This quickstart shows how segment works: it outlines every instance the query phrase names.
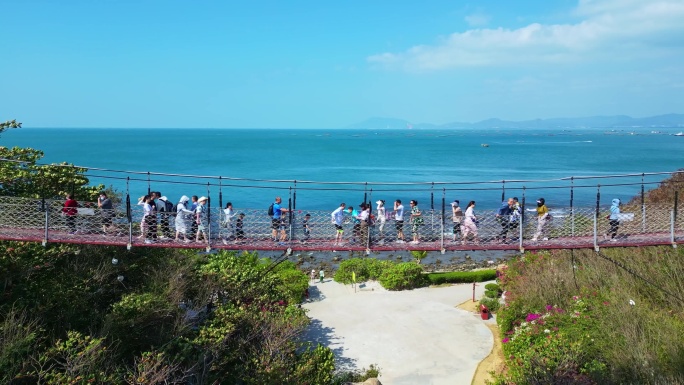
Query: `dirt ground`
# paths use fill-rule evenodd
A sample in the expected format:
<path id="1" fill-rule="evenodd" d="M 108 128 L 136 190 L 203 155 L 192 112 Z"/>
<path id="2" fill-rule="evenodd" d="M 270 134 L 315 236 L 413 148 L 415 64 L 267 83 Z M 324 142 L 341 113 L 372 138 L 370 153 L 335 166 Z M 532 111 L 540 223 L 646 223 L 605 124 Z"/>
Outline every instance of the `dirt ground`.
<path id="1" fill-rule="evenodd" d="M 494 344 L 491 351 L 487 357 L 479 363 L 470 385 L 485 385 L 487 380 L 491 380 L 490 372 L 497 372 L 502 369 L 504 361 L 501 339 L 498 326 L 493 319 L 486 322 L 486 325 L 492 333 L 494 340 Z M 468 300 L 457 306 L 460 309 L 471 312 L 478 313 L 478 302 L 473 302 L 472 300 Z"/>

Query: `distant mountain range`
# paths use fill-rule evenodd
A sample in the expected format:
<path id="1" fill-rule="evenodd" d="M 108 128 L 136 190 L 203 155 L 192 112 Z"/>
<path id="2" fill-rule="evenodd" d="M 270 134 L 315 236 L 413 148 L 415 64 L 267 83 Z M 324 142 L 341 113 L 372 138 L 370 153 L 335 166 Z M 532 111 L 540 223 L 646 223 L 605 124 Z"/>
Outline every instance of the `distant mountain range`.
<path id="1" fill-rule="evenodd" d="M 456 122 L 438 125 L 429 123 L 414 123 L 402 119 L 377 117 L 344 127 L 354 129 L 404 129 L 408 128 L 421 129 L 523 129 L 527 128 L 532 129 L 537 128 L 552 129 L 603 128 L 616 129 L 645 128 L 684 127 L 684 114 L 668 114 L 641 118 L 634 118 L 625 115 L 584 117 L 576 118 L 562 118 L 540 119 L 521 121 L 509 121 L 493 118 L 474 123 Z"/>

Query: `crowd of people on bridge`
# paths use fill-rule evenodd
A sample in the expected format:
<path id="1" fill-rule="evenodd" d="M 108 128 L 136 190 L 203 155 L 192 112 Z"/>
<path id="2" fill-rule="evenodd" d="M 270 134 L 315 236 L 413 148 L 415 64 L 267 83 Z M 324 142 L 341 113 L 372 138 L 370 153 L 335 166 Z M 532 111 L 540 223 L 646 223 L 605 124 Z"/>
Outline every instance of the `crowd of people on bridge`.
<path id="1" fill-rule="evenodd" d="M 364 245 L 369 244 L 371 228 L 375 229 L 373 242 L 379 244 L 387 242 L 407 243 L 404 232 L 406 219 L 410 228 L 411 237 L 409 243 L 415 245 L 421 243 L 421 227 L 426 223 L 416 200 L 409 200 L 409 210 L 405 209 L 400 199 L 396 199 L 389 208 L 382 199 L 375 202 L 375 211 L 370 202 L 363 202 L 356 208 L 342 203 L 330 213 L 333 247 L 346 243 Z M 194 242 L 210 244 L 210 227 L 208 198 L 183 195 L 175 205 L 158 191 L 153 191 L 138 200 L 138 205 L 142 206 L 143 214 L 140 224 L 140 239 L 149 244 L 161 239 L 187 243 Z M 458 200 L 451 202 L 452 232 L 452 242 L 459 242 L 464 245 L 472 241 L 475 245 L 480 242 L 479 230 L 480 222 L 475 212 L 476 202 L 471 200 L 463 211 Z M 522 207 L 517 197 L 512 197 L 502 202 L 494 217 L 500 228 L 495 238 L 495 242 L 506 243 L 519 240 L 519 228 L 522 218 Z M 226 230 L 221 237 L 223 242 L 244 243 L 247 237 L 245 230 L 245 213 L 235 213 L 232 203 L 228 202 L 223 210 L 219 226 Z M 283 207 L 281 197 L 277 197 L 267 210 L 270 219 L 271 241 L 284 246 L 291 237 L 288 233 L 290 209 Z M 553 219 L 543 197 L 536 201 L 536 230 L 531 240 L 535 242 L 548 240 L 548 229 Z M 111 201 L 103 191 L 98 198 L 97 204 L 102 216 L 102 230 L 104 234 L 115 232 L 113 221 L 115 211 Z M 69 233 L 77 233 L 76 218 L 78 212 L 78 202 L 68 193 L 62 212 Z M 605 236 L 615 242 L 620 222 L 620 199 L 613 199 L 608 217 L 609 229 Z M 312 229 L 311 214 L 305 214 L 301 220 L 301 243 L 310 241 Z M 394 221 L 396 239 L 390 239 L 386 226 L 389 221 Z M 351 237 L 345 239 L 345 225 L 351 223 Z M 175 236 L 172 230 L 171 220 L 175 229 Z"/>

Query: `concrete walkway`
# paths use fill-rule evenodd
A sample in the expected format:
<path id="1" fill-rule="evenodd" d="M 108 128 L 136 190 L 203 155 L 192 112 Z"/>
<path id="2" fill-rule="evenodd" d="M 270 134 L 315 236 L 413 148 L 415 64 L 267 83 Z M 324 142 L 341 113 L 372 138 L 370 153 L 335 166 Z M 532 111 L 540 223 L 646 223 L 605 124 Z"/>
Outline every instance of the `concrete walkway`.
<path id="1" fill-rule="evenodd" d="M 477 366 L 491 351 L 493 344 L 492 334 L 478 315 L 458 309 L 456 305 L 472 298 L 472 284 L 467 284 L 394 292 L 386 291 L 376 281 L 357 286 L 356 294 L 352 285 L 341 285 L 327 278 L 324 283 L 310 284 L 310 300 L 303 305 L 312 319 L 312 323 L 305 336 L 308 340 L 320 343 L 332 349 L 337 357 L 337 366 L 343 368 L 360 368 L 375 364 L 380 367 L 382 385 L 441 385 L 470 384 Z M 476 298 L 480 298 L 484 291 L 484 282 L 476 286 Z"/>

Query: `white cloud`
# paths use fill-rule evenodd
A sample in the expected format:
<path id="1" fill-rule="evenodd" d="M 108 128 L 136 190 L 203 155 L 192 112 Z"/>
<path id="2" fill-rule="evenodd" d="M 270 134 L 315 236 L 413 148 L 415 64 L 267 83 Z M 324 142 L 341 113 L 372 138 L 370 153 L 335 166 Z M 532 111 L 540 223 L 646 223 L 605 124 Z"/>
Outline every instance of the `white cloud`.
<path id="1" fill-rule="evenodd" d="M 424 71 L 463 67 L 484 66 L 507 66 L 534 63 L 542 64 L 553 63 L 581 62 L 604 59 L 614 60 L 644 58 L 673 54 L 680 55 L 684 46 L 684 0 L 580 0 L 574 11 L 574 16 L 582 19 L 575 23 L 546 25 L 535 23 L 517 29 L 491 28 L 473 29 L 452 34 L 433 45 L 415 46 L 402 53 L 387 52 L 368 57 L 369 62 L 377 65 L 414 71 Z"/>
<path id="2" fill-rule="evenodd" d="M 480 13 L 475 13 L 477 14 L 472 14 L 467 16 L 464 18 L 465 20 L 470 26 L 475 27 L 484 26 L 488 24 L 490 20 L 490 16 Z"/>

